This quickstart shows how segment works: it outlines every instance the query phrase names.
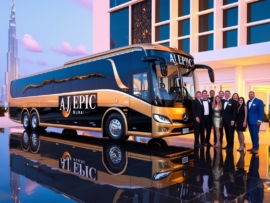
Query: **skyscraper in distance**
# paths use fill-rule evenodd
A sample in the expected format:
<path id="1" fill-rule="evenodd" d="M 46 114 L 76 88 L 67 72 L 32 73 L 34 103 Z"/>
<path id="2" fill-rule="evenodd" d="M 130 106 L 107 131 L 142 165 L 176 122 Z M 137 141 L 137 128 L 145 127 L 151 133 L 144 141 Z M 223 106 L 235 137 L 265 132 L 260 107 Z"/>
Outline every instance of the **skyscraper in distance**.
<path id="1" fill-rule="evenodd" d="M 9 22 L 8 39 L 8 43 L 7 62 L 7 70 L 5 73 L 5 85 L 3 85 L 2 90 L 2 101 L 3 103 L 7 101 L 10 93 L 10 82 L 13 80 L 18 78 L 19 74 L 19 68 L 18 49 L 18 41 L 16 37 L 16 28 L 15 9 L 15 4 L 14 0 L 12 0 L 11 9 L 10 19 Z"/>

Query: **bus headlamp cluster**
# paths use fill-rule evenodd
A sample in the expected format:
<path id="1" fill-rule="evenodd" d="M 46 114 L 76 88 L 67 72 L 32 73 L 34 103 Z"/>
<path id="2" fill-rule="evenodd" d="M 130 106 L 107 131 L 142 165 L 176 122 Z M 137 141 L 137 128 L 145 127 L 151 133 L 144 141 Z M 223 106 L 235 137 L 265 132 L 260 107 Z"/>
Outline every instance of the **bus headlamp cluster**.
<path id="1" fill-rule="evenodd" d="M 155 121 L 162 123 L 171 124 L 170 120 L 165 116 L 160 115 L 156 114 L 154 114 L 153 117 Z"/>
<path id="2" fill-rule="evenodd" d="M 159 172 L 154 174 L 153 176 L 153 180 L 160 180 L 166 178 L 171 172 L 172 171 L 168 171 L 166 172 Z"/>

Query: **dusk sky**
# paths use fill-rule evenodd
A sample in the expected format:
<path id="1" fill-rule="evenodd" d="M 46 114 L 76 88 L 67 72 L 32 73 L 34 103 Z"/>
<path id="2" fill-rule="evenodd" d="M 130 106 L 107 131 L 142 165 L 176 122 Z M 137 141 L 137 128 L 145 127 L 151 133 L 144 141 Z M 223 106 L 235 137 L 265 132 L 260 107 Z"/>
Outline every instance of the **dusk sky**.
<path id="1" fill-rule="evenodd" d="M 16 20 L 16 24 L 18 44 L 19 63 L 20 75 L 22 76 L 63 65 L 65 62 L 88 55 L 92 53 L 92 0 L 15 0 Z M 4 85 L 4 73 L 7 68 L 8 34 L 9 22 L 11 10 L 11 4 L 12 0 L 1 0 L 0 13 L 0 85 Z"/>

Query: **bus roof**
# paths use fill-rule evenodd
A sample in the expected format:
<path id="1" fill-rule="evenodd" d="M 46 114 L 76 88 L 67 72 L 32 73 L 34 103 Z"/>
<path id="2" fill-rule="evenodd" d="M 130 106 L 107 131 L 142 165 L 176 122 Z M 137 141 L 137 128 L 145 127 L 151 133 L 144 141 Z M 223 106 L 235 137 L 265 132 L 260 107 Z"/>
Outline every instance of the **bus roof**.
<path id="1" fill-rule="evenodd" d="M 184 55 L 188 57 L 193 59 L 193 57 L 189 54 L 180 50 L 166 46 L 161 45 L 157 44 L 134 44 L 132 45 L 126 46 L 109 50 L 104 52 L 99 53 L 84 57 L 67 62 L 62 66 L 57 67 L 38 72 L 22 77 L 18 78 L 19 79 L 26 78 L 32 76 L 38 75 L 43 73 L 50 72 L 55 70 L 64 68 L 67 66 L 74 65 L 77 63 L 79 63 L 88 60 L 93 59 L 107 55 L 112 54 L 116 52 L 123 51 L 134 48 L 140 48 L 144 50 L 156 50 L 172 52 L 179 54 Z"/>

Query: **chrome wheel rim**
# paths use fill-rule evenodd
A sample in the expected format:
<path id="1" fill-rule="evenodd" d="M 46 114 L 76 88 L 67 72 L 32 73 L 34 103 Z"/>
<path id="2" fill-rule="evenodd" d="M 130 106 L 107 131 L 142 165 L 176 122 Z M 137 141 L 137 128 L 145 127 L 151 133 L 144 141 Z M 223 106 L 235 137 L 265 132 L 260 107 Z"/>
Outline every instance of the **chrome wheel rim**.
<path id="1" fill-rule="evenodd" d="M 27 115 L 24 115 L 23 120 L 23 124 L 26 128 L 28 126 L 29 120 Z"/>
<path id="2" fill-rule="evenodd" d="M 28 134 L 27 133 L 23 133 L 23 141 L 26 146 L 28 146 L 29 142 Z"/>
<path id="3" fill-rule="evenodd" d="M 36 134 L 34 133 L 33 133 L 31 138 L 32 144 L 34 147 L 37 147 L 38 143 L 38 139 Z"/>
<path id="4" fill-rule="evenodd" d="M 37 118 L 35 114 L 33 117 L 32 115 L 32 121 L 31 119 L 32 125 L 33 126 L 31 127 L 36 128 L 37 124 Z"/>
<path id="5" fill-rule="evenodd" d="M 110 121 L 109 128 L 110 134 L 114 137 L 119 137 L 121 135 L 121 131 L 122 129 L 120 121 L 116 119 L 114 119 Z"/>
<path id="6" fill-rule="evenodd" d="M 109 152 L 109 156 L 111 161 L 115 164 L 116 164 L 120 163 L 122 159 L 122 155 L 121 150 L 117 147 L 112 147 Z"/>

